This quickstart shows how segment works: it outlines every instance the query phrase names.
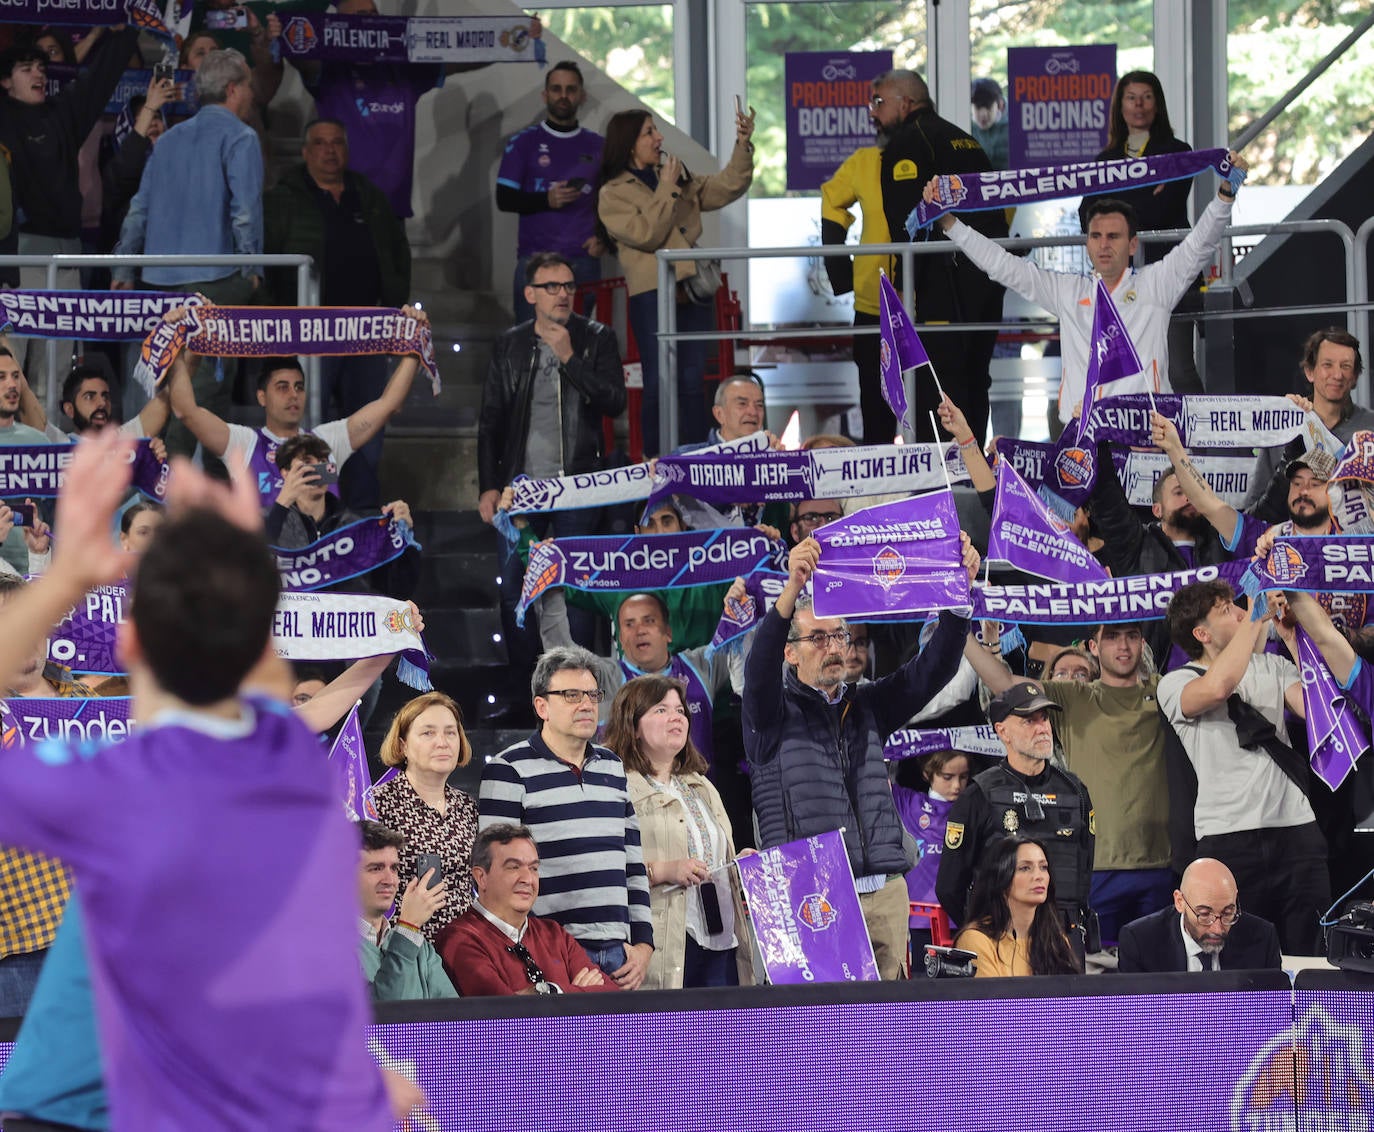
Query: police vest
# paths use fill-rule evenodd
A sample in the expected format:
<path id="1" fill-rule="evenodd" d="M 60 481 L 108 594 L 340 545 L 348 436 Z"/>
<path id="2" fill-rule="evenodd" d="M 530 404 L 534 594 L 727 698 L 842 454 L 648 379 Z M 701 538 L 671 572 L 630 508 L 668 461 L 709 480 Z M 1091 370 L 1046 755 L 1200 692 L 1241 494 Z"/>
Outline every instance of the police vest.
<path id="1" fill-rule="evenodd" d="M 989 804 L 989 827 L 984 831 L 990 840 L 981 847 L 985 856 L 989 844 L 999 834 L 1019 834 L 1039 840 L 1044 846 L 1055 887 L 1057 904 L 1076 913 L 1080 883 L 1081 844 L 1085 830 L 1081 785 L 1052 766 L 1044 783 L 1036 790 L 1030 790 L 1025 781 L 1003 765 L 998 764 L 974 777 Z M 1039 804 L 1041 816 L 1031 816 L 1036 812 L 1030 798 Z"/>

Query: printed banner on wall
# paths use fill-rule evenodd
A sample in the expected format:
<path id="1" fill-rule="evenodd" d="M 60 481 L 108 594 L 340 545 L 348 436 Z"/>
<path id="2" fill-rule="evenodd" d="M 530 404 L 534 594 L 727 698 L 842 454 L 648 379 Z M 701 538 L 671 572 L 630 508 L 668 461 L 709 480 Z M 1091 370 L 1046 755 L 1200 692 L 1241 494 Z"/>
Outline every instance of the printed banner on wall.
<path id="1" fill-rule="evenodd" d="M 1116 78 L 1116 45 L 1008 48 L 1009 140 L 1010 165 L 1014 168 L 1094 159 L 1107 143 L 1110 102 Z"/>
<path id="2" fill-rule="evenodd" d="M 789 52 L 785 59 L 787 166 L 787 190 L 816 191 L 857 148 L 874 143 L 875 135 L 868 112 L 872 79 L 893 67 L 891 51 L 861 52 Z"/>

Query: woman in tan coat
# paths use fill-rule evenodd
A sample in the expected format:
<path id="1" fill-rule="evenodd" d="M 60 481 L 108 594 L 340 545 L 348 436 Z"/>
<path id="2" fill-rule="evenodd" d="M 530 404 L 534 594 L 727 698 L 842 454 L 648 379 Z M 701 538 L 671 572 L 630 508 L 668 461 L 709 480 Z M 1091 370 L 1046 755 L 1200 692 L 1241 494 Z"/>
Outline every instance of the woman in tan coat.
<path id="1" fill-rule="evenodd" d="M 649 878 L 655 949 L 643 986 L 649 988 L 729 986 L 752 982 L 744 916 L 730 865 L 735 856 L 730 824 L 715 786 L 705 777 L 706 761 L 691 743 L 683 682 L 662 676 L 640 676 L 626 683 L 615 696 L 604 742 L 625 764 L 631 800 L 639 820 L 643 855 Z"/>
<path id="2" fill-rule="evenodd" d="M 647 110 L 618 112 L 608 123 L 598 186 L 597 212 L 603 241 L 617 251 L 627 283 L 630 324 L 640 351 L 644 391 L 642 407 L 645 456 L 660 455 L 659 416 L 657 249 L 695 247 L 702 234 L 701 212 L 720 209 L 744 195 L 752 182 L 754 113 L 737 112 L 737 139 L 728 164 L 721 172 L 699 176 L 688 171 L 677 157 L 662 151 L 663 138 Z M 678 346 L 679 439 L 683 443 L 704 441 L 708 435 L 703 379 L 708 343 L 686 341 Z M 678 331 L 704 331 L 714 328 L 714 291 L 720 279 L 696 261 L 676 262 Z"/>

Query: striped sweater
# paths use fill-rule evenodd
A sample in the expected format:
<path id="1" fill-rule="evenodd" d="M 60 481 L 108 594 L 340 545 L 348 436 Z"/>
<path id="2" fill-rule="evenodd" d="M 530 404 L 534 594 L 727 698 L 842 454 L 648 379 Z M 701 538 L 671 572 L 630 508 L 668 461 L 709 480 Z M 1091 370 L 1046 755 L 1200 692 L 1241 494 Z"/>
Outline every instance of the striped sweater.
<path id="1" fill-rule="evenodd" d="M 540 893 L 533 913 L 558 921 L 574 938 L 584 942 L 653 943 L 648 883 L 642 855 L 639 825 L 629 796 L 623 764 L 609 749 L 589 743 L 581 773 L 555 756 L 538 733 L 493 757 L 484 768 L 479 794 L 480 827 L 484 829 L 499 822 L 523 823 L 532 830 L 540 856 Z"/>

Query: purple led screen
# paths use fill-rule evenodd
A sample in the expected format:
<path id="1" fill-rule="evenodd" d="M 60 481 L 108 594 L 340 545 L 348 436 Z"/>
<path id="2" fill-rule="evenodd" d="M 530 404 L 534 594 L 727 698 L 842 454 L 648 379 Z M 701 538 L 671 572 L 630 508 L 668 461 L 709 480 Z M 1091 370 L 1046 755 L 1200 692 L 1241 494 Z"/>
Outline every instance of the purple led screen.
<path id="1" fill-rule="evenodd" d="M 1300 1130 L 1374 1129 L 1374 997 L 1367 991 L 1301 989 L 1301 978 L 1294 1002 L 1294 1031 L 1296 1082 L 1302 1116 Z M 1374 977 L 1364 976 L 1363 980 L 1374 990 Z M 1257 1078 L 1255 1085 L 1263 1092 L 1266 1083 Z"/>
<path id="2" fill-rule="evenodd" d="M 427 1132 L 484 1132 L 774 1130 L 881 1132 L 1157 1132 L 1271 1132 L 1298 1127 L 1285 1067 L 1291 1064 L 1292 993 L 1267 991 L 947 1001 L 842 1003 L 755 1008 L 413 1022 L 372 1027 L 373 1052 L 391 1068 L 417 1073 L 430 1098 L 433 1118 L 415 1126 Z M 1371 996 L 1348 994 L 1300 1003 L 1299 1018 L 1326 1012 L 1319 1058 L 1346 1067 L 1319 1079 L 1345 1093 L 1368 1085 L 1370 1064 L 1346 1056 L 1359 1020 L 1368 1028 Z M 11 1047 L 0 1043 L 0 1069 Z"/>

